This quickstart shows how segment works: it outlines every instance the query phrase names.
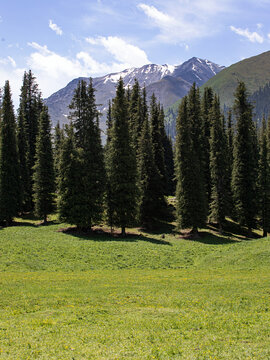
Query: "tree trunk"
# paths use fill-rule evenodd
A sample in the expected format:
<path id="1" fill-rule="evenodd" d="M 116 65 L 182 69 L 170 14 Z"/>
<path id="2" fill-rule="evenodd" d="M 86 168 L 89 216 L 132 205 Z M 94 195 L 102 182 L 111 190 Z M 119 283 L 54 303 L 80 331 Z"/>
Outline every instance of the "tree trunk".
<path id="1" fill-rule="evenodd" d="M 263 237 L 267 237 L 267 232 L 264 228 L 263 231 Z"/>
<path id="2" fill-rule="evenodd" d="M 126 235 L 125 227 L 122 227 L 121 234 L 122 237 L 125 237 Z"/>
<path id="3" fill-rule="evenodd" d="M 198 230 L 197 226 L 194 226 L 191 231 L 191 235 L 192 234 L 196 236 L 198 236 Z"/>
<path id="4" fill-rule="evenodd" d="M 249 227 L 248 230 L 248 237 L 251 238 L 253 237 L 252 228 Z"/>
<path id="5" fill-rule="evenodd" d="M 47 225 L 47 215 L 44 215 L 43 224 L 43 225 Z"/>

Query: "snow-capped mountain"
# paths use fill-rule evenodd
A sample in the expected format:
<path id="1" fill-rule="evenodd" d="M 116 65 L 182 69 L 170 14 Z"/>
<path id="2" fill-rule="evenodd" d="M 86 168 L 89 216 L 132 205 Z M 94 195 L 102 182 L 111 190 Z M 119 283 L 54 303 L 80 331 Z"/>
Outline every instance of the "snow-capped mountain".
<path id="1" fill-rule="evenodd" d="M 195 57 L 178 66 L 149 64 L 138 68 L 132 68 L 121 71 L 123 72 L 109 74 L 101 77 L 93 78 L 93 85 L 96 90 L 96 100 L 97 104 L 101 104 L 100 107 L 101 112 L 106 113 L 106 109 L 110 98 L 111 100 L 115 95 L 117 81 L 122 77 L 126 88 L 132 86 L 136 78 L 141 86 L 145 86 L 149 99 L 154 91 L 161 104 L 166 107 L 172 104 L 187 93 L 193 82 L 200 86 L 224 68 L 207 60 L 203 60 Z M 64 88 L 58 91 L 45 100 L 54 126 L 58 120 L 62 123 L 67 122 L 68 106 L 70 104 L 75 88 L 77 87 L 78 81 L 82 79 L 87 80 L 86 78 L 78 78 L 73 80 Z M 101 121 L 101 128 L 105 126 L 104 117 Z"/>

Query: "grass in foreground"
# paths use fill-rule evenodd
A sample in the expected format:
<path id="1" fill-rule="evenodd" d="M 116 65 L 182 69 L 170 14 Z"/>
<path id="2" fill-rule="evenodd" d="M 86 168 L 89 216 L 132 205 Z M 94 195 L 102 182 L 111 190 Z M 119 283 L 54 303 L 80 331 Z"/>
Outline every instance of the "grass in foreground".
<path id="1" fill-rule="evenodd" d="M 183 240 L 165 231 L 165 238 L 161 239 L 161 234 L 143 234 L 125 239 L 113 238 L 107 235 L 77 236 L 56 232 L 66 224 L 52 224 L 48 226 L 37 226 L 34 221 L 20 219 L 21 225 L 0 230 L 0 358 L 7 359 L 191 359 L 270 359 L 269 335 L 270 319 L 269 294 L 270 276 L 269 271 L 270 239 L 243 240 L 240 236 L 220 237 L 209 233 L 198 241 Z"/>

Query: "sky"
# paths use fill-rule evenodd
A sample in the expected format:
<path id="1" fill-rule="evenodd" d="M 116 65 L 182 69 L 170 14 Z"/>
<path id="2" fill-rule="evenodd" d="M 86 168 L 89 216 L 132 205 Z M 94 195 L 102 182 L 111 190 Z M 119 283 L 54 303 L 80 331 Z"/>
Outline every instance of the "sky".
<path id="1" fill-rule="evenodd" d="M 246 58 L 257 55 L 270 49 L 270 0 L 119 0 L 0 0 L 0 86 L 4 85 L 5 80 L 10 80 L 15 107 L 17 106 L 24 72 L 32 69 L 44 98 L 64 87 L 71 80 L 80 76 L 95 77 L 114 72 L 118 72 L 131 67 L 139 67 L 148 63 L 178 65 L 194 56 L 227 66 Z"/>

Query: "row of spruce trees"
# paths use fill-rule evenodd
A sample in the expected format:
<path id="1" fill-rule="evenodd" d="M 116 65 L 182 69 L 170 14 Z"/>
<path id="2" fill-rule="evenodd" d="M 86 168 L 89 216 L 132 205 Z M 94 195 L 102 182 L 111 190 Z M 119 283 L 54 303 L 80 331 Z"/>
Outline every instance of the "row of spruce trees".
<path id="1" fill-rule="evenodd" d="M 248 228 L 250 237 L 252 234 L 251 229 L 261 224 L 264 236 L 270 231 L 270 123 L 263 119 L 262 126 L 258 129 L 253 121 L 253 107 L 248 100 L 248 94 L 244 83 L 240 81 L 236 90 L 233 109 L 229 112 L 226 120 L 220 109 L 219 98 L 213 92 L 211 88 L 206 88 L 201 99 L 199 91 L 194 84 L 187 96 L 183 98 L 179 108 L 176 133 L 175 155 L 177 187 L 176 193 L 177 205 L 177 222 L 179 228 L 191 228 L 193 233 L 197 233 L 198 228 L 205 226 L 207 220 L 218 224 L 221 232 L 223 228 L 226 217 L 234 218 L 239 224 Z"/>
<path id="2" fill-rule="evenodd" d="M 83 80 L 79 82 L 70 105 L 70 124 L 61 129 L 58 123 L 52 138 L 48 109 L 42 101 L 34 75 L 30 71 L 24 75 L 17 118 L 15 118 L 8 80 L 5 85 L 0 105 L 1 116 L 0 129 L 0 223 L 9 225 L 17 214 L 34 211 L 46 224 L 48 214 L 54 210 L 56 204 L 60 220 L 75 225 L 80 229 L 85 230 L 102 221 L 121 228 L 124 236 L 126 227 L 135 225 L 150 228 L 158 221 L 166 219 L 169 213 L 166 195 L 174 195 L 176 183 L 176 216 L 178 229 L 190 228 L 194 234 L 209 221 L 217 223 L 221 232 L 227 217 L 231 217 L 250 230 L 260 223 L 265 236 L 270 228 L 270 124 L 263 120 L 261 128 L 257 129 L 252 119 L 253 112 L 244 83 L 240 82 L 236 90 L 234 106 L 226 118 L 221 112 L 219 99 L 210 88 L 205 88 L 202 98 L 195 83 L 180 104 L 176 127 L 177 133 L 173 156 L 172 144 L 165 131 L 163 110 L 153 94 L 149 106 L 146 100 L 146 90 L 136 81 L 131 89 L 125 89 L 122 79 L 118 82 L 115 99 L 109 103 L 107 115 L 107 136 L 106 145 L 102 147 L 99 123 L 100 114 L 95 99 L 95 92 L 91 78 L 88 84 Z"/>
<path id="3" fill-rule="evenodd" d="M 12 103 L 9 82 L 5 84 L 1 109 L 0 140 L 0 205 L 1 209 L 0 222 L 8 225 L 16 215 L 32 211 L 46 223 L 48 214 L 54 210 L 56 204 L 60 219 L 85 230 L 104 219 L 111 226 L 121 226 L 123 236 L 127 226 L 138 224 L 144 227 L 152 227 L 154 222 L 166 218 L 168 211 L 166 196 L 174 192 L 174 168 L 172 144 L 164 129 L 164 111 L 153 94 L 149 108 L 146 102 L 146 91 L 135 81 L 133 88 L 125 90 L 122 79 L 118 84 L 115 98 L 109 105 L 107 117 L 107 144 L 102 147 L 99 123 L 99 114 L 95 100 L 95 93 L 91 78 L 88 86 L 85 81 L 79 81 L 70 106 L 70 124 L 61 129 L 58 123 L 52 138 L 50 121 L 47 108 L 43 103 L 33 73 L 25 73 L 21 90 L 20 103 L 16 122 Z"/>

